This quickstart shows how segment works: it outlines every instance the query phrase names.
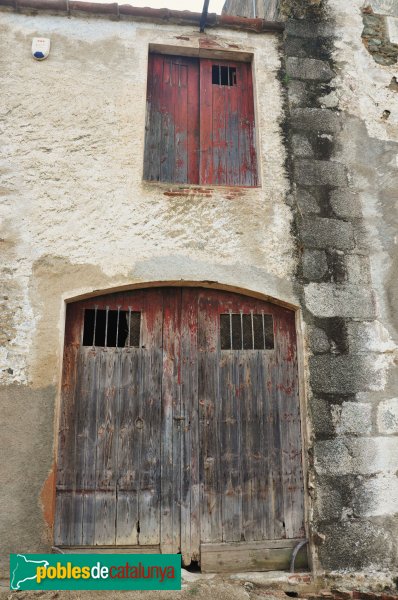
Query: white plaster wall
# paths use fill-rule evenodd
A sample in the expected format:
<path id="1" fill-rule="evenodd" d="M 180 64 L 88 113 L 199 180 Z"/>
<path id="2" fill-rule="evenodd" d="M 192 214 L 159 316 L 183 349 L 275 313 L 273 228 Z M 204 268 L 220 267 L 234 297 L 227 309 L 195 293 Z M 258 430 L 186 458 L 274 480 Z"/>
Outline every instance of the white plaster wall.
<path id="1" fill-rule="evenodd" d="M 63 335 L 63 299 L 98 290 L 145 281 L 210 280 L 258 291 L 296 303 L 290 282 L 295 263 L 290 229 L 291 213 L 283 200 L 288 186 L 284 168 L 285 155 L 278 123 L 282 116 L 282 97 L 277 72 L 280 67 L 276 34 L 261 35 L 225 30 L 211 30 L 203 36 L 233 53 L 237 49 L 253 54 L 261 188 L 244 190 L 231 200 L 227 189 L 214 187 L 211 198 L 194 192 L 184 197 L 165 197 L 164 192 L 179 187 L 142 181 L 147 64 L 148 48 L 151 43 L 190 48 L 196 53 L 201 35 L 191 27 L 45 15 L 33 16 L 2 12 L 0 28 L 0 82 L 2 97 L 0 121 L 4 136 L 2 204 L 2 237 L 7 250 L 3 259 L 13 284 L 11 292 L 5 291 L 8 305 L 14 307 L 9 339 L 0 353 L 0 378 L 4 382 L 56 383 Z M 30 54 L 31 39 L 36 36 L 51 37 L 51 52 L 47 61 L 35 62 Z M 52 373 L 37 379 L 32 365 L 43 359 L 44 334 L 51 348 Z M 78 276 L 62 277 L 79 265 Z M 47 318 L 59 331 L 54 338 Z M 43 324 L 40 342 L 36 324 Z M 51 269 L 44 261 L 58 261 Z"/>

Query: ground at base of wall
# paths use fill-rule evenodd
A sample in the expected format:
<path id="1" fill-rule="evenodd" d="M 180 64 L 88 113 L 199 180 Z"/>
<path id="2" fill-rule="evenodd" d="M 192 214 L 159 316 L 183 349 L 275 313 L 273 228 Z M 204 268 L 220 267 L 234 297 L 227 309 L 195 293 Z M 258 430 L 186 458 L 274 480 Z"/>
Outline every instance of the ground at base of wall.
<path id="1" fill-rule="evenodd" d="M 293 575 L 284 572 L 278 573 L 245 573 L 229 575 L 192 573 L 182 570 L 182 590 L 165 592 L 153 591 L 27 591 L 10 592 L 7 581 L 0 581 L 0 600 L 28 600 L 32 599 L 49 600 L 102 600 L 110 598 L 114 600 L 189 600 L 193 598 L 200 600 L 288 600 L 288 598 L 299 598 L 303 600 L 398 600 L 398 591 L 370 592 L 372 591 L 346 589 L 342 587 L 330 587 L 322 589 L 320 581 L 315 582 L 309 574 L 302 573 Z"/>

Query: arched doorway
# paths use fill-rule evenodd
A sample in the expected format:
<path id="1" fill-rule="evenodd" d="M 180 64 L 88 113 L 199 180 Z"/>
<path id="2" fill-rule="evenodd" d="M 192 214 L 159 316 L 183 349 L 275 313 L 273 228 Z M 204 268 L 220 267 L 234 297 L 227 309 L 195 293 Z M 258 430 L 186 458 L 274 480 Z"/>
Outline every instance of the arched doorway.
<path id="1" fill-rule="evenodd" d="M 193 287 L 161 287 L 112 294 L 70 304 L 67 308 L 58 463 L 55 544 L 64 547 L 122 547 L 144 552 L 181 553 L 185 565 L 194 560 L 208 565 L 228 564 L 229 557 L 258 550 L 262 558 L 257 569 L 286 567 L 293 547 L 304 535 L 303 482 L 294 312 L 268 302 L 229 292 Z"/>

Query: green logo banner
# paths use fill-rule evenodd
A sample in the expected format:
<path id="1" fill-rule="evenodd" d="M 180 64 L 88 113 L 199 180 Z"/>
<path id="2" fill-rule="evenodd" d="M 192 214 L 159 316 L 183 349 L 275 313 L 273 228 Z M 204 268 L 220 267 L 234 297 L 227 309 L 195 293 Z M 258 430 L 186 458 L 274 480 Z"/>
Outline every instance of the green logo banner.
<path id="1" fill-rule="evenodd" d="M 139 554 L 11 554 L 10 559 L 10 590 L 181 590 L 181 555 Z"/>

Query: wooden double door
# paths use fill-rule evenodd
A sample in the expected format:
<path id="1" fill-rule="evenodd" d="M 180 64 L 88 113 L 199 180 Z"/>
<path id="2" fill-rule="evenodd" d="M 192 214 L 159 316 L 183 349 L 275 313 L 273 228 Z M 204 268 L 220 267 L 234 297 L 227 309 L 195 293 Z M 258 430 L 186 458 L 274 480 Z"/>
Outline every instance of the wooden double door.
<path id="1" fill-rule="evenodd" d="M 201 288 L 163 287 L 113 294 L 67 305 L 58 460 L 55 544 L 64 547 L 117 547 L 182 554 L 183 563 L 221 561 L 223 550 L 255 548 L 290 548 L 304 536 L 303 485 L 294 312 L 244 295 Z"/>

